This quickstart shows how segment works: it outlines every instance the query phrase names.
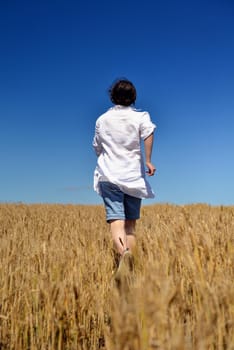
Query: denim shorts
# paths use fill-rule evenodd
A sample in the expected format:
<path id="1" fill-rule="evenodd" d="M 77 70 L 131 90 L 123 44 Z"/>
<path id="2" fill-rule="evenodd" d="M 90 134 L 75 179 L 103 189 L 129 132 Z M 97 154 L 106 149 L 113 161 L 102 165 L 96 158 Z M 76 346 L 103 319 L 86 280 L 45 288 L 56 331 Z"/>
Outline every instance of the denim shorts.
<path id="1" fill-rule="evenodd" d="M 139 219 L 140 215 L 141 199 L 129 195 L 122 192 L 117 185 L 113 184 L 109 182 L 104 181 L 99 183 L 100 187 L 101 193 L 105 206 L 106 214 L 106 219 L 108 223 L 111 220 L 118 220 L 116 219 L 124 220 L 128 219 L 133 220 Z"/>

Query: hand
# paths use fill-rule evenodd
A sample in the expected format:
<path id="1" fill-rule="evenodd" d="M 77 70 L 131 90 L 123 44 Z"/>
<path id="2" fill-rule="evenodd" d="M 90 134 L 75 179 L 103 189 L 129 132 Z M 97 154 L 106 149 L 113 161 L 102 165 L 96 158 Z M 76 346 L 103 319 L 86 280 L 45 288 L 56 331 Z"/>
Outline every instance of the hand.
<path id="1" fill-rule="evenodd" d="M 153 176 L 156 171 L 156 169 L 154 165 L 150 162 L 146 162 L 146 166 L 148 169 L 146 172 L 148 176 Z"/>

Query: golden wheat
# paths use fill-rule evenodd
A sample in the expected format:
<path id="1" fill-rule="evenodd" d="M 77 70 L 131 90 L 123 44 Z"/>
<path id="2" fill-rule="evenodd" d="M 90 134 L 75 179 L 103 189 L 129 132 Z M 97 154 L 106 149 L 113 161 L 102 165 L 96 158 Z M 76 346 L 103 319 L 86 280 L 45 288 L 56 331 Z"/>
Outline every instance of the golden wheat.
<path id="1" fill-rule="evenodd" d="M 104 209 L 100 206 L 1 204 L 0 209 L 0 234 L 1 238 L 0 253 L 0 349 L 24 350 L 29 349 L 52 350 L 56 349 L 109 350 L 144 350 L 221 349 L 234 350 L 234 207 L 213 207 L 206 205 L 177 206 L 169 205 L 155 205 L 142 208 L 142 217 L 137 226 L 138 245 L 135 254 L 135 269 L 134 278 L 130 284 L 118 288 L 113 282 L 114 254 L 108 226 L 104 218 Z"/>

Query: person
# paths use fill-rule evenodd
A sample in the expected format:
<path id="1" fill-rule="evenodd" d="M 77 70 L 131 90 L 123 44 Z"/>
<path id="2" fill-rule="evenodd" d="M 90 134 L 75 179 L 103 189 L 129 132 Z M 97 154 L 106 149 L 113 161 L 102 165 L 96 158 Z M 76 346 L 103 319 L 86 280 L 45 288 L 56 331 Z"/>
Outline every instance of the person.
<path id="1" fill-rule="evenodd" d="M 109 109 L 96 120 L 95 131 L 93 142 L 93 147 L 97 156 L 97 164 L 94 173 L 94 190 L 103 197 L 106 213 L 106 220 L 110 225 L 110 229 L 115 246 L 120 258 L 133 251 L 136 244 L 135 230 L 136 220 L 140 218 L 141 198 L 154 198 L 154 192 L 146 179 L 145 175 L 154 176 L 156 169 L 151 160 L 154 132 L 156 126 L 151 120 L 149 113 L 145 111 L 141 111 L 134 108 L 136 97 L 136 89 L 132 82 L 126 79 L 120 79 L 113 83 L 109 90 L 110 98 L 114 106 Z M 141 142 L 144 146 L 144 151 L 142 151 Z M 145 172 L 144 157 L 147 170 Z"/>

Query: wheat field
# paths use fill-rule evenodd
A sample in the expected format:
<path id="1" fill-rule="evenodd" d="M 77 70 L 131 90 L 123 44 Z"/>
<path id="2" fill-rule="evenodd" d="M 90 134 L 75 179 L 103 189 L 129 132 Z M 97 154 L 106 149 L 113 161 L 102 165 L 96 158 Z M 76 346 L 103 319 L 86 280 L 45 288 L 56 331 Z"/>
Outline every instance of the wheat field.
<path id="1" fill-rule="evenodd" d="M 207 205 L 195 205 L 179 206 L 164 204 L 143 207 L 136 231 L 138 245 L 135 254 L 135 270 L 128 285 L 117 286 L 114 282 L 115 256 L 108 226 L 105 222 L 104 210 L 102 206 L 0 204 L 0 211 L 0 344 L 0 349 L 25 350 L 29 349 L 92 350 L 146 350 L 221 349 L 234 350 L 234 207 L 214 207 Z"/>

